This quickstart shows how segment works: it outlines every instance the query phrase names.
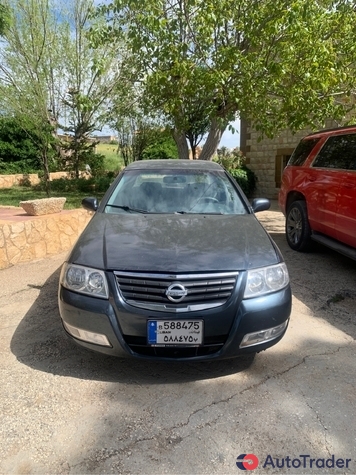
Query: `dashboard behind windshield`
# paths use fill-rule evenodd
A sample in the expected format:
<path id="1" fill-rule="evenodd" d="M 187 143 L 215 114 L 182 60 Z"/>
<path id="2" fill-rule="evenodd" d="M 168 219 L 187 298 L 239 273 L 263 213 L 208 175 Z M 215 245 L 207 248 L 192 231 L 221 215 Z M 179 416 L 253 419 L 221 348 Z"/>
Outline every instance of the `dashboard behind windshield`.
<path id="1" fill-rule="evenodd" d="M 142 212 L 147 213 L 233 214 L 246 214 L 247 210 L 240 196 L 224 172 L 216 171 L 184 170 L 162 170 L 158 171 L 144 170 L 131 170 L 124 173 L 110 197 L 105 207 L 104 213 Z"/>

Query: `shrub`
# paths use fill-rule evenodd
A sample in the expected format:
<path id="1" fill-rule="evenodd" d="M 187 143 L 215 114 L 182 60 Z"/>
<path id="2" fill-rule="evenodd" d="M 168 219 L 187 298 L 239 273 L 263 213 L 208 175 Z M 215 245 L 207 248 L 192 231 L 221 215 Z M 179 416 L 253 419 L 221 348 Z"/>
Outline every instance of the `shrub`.
<path id="1" fill-rule="evenodd" d="M 58 192 L 62 193 L 69 192 L 78 192 L 88 194 L 94 194 L 95 192 L 102 193 L 106 192 L 113 180 L 115 175 L 111 172 L 105 175 L 97 177 L 83 178 L 85 177 L 77 178 L 64 178 L 64 177 L 57 179 L 51 181 L 51 190 L 54 192 Z M 34 187 L 37 190 L 45 190 L 45 185 L 42 181 Z"/>
<path id="2" fill-rule="evenodd" d="M 248 168 L 245 164 L 246 157 L 242 153 L 237 147 L 231 151 L 225 147 L 218 149 L 217 157 L 214 160 L 226 169 L 239 185 L 249 199 L 253 194 L 256 188 L 257 177 L 253 171 Z"/>
<path id="3" fill-rule="evenodd" d="M 243 154 L 239 148 L 236 148 L 231 150 L 226 147 L 222 147 L 217 150 L 217 156 L 216 161 L 220 164 L 226 169 L 228 170 L 240 168 L 245 164 L 246 158 Z"/>
<path id="4" fill-rule="evenodd" d="M 105 157 L 103 154 L 98 154 L 94 152 L 91 150 L 88 151 L 83 153 L 82 159 L 84 160 L 85 164 L 87 164 L 90 166 L 91 172 L 92 177 L 96 177 L 105 176 L 105 169 L 104 165 Z"/>
<path id="5" fill-rule="evenodd" d="M 29 160 L 24 159 L 26 160 L 22 160 L 14 162 L 6 162 L 0 161 L 0 174 L 24 174 L 37 173 L 39 168 L 35 168 L 34 163 Z"/>
<path id="6" fill-rule="evenodd" d="M 40 132 L 35 127 L 28 117 L 25 121 L 23 118 L 11 117 L 0 115 L 0 156 L 1 168 L 0 172 L 4 174 L 27 173 L 36 172 L 41 168 L 40 149 L 38 145 Z"/>
<path id="7" fill-rule="evenodd" d="M 147 138 L 146 136 L 147 142 L 142 151 L 142 156 L 137 158 L 146 160 L 149 159 L 178 159 L 178 151 L 177 146 L 169 130 L 152 129 Z"/>
<path id="8" fill-rule="evenodd" d="M 234 178 L 248 198 L 252 197 L 256 187 L 257 178 L 254 172 L 244 165 L 239 168 L 236 168 L 227 170 L 233 178 Z"/>

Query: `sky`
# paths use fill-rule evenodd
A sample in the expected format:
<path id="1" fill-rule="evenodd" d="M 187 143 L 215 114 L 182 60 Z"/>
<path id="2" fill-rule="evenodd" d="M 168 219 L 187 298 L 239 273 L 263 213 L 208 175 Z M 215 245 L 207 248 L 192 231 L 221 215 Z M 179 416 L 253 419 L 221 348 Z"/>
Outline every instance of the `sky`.
<path id="1" fill-rule="evenodd" d="M 224 133 L 220 143 L 219 147 L 225 146 L 226 147 L 232 149 L 240 146 L 240 120 L 238 120 L 230 124 L 235 128 L 235 132 L 234 135 L 231 131 L 227 130 Z"/>
<path id="2" fill-rule="evenodd" d="M 220 147 L 224 146 L 230 149 L 232 149 L 240 146 L 240 119 L 235 121 L 230 124 L 235 128 L 235 133 L 233 133 L 227 129 L 224 133 L 219 146 Z M 115 132 L 108 127 L 104 127 L 102 131 L 99 132 L 97 131 L 94 132 L 95 135 L 105 135 L 110 134 L 115 135 Z"/>

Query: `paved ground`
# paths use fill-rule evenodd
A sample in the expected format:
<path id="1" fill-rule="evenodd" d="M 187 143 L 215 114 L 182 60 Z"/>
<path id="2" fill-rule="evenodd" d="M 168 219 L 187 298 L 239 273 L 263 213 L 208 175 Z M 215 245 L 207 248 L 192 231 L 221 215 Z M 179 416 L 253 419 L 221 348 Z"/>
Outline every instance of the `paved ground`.
<path id="1" fill-rule="evenodd" d="M 356 398 L 355 394 L 356 278 L 356 263 L 326 249 L 310 254 L 299 254 L 287 249 L 283 234 L 283 218 L 276 210 L 258 214 L 284 253 L 290 271 L 294 298 L 292 319 L 286 337 L 276 346 L 250 360 L 231 360 L 206 364 L 163 364 L 114 359 L 80 350 L 65 337 L 60 325 L 56 301 L 59 268 L 66 255 L 0 271 L 0 356 L 0 473 L 11 474 L 51 473 L 70 474 L 98 473 L 137 474 L 243 474 L 236 464 L 236 457 L 253 452 L 261 461 L 254 473 L 356 473 Z M 343 465 L 338 459 L 353 459 Z M 308 455 L 314 459 L 311 469 Z"/>

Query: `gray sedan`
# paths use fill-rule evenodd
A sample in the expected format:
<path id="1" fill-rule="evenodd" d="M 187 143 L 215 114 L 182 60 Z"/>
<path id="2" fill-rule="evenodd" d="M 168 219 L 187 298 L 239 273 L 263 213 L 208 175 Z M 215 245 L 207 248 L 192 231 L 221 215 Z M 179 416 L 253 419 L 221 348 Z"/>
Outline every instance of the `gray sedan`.
<path id="1" fill-rule="evenodd" d="M 277 343 L 286 331 L 291 310 L 291 293 L 287 268 L 276 245 L 255 217 L 256 212 L 268 209 L 270 204 L 266 199 L 254 199 L 251 205 L 239 187 L 224 169 L 214 162 L 175 160 L 151 160 L 131 163 L 115 180 L 100 203 L 94 198 L 83 199 L 83 206 L 96 212 L 62 267 L 59 290 L 59 309 L 65 332 L 79 344 L 93 350 L 112 355 L 153 359 L 196 360 L 234 357 L 241 354 L 261 351 Z"/>

